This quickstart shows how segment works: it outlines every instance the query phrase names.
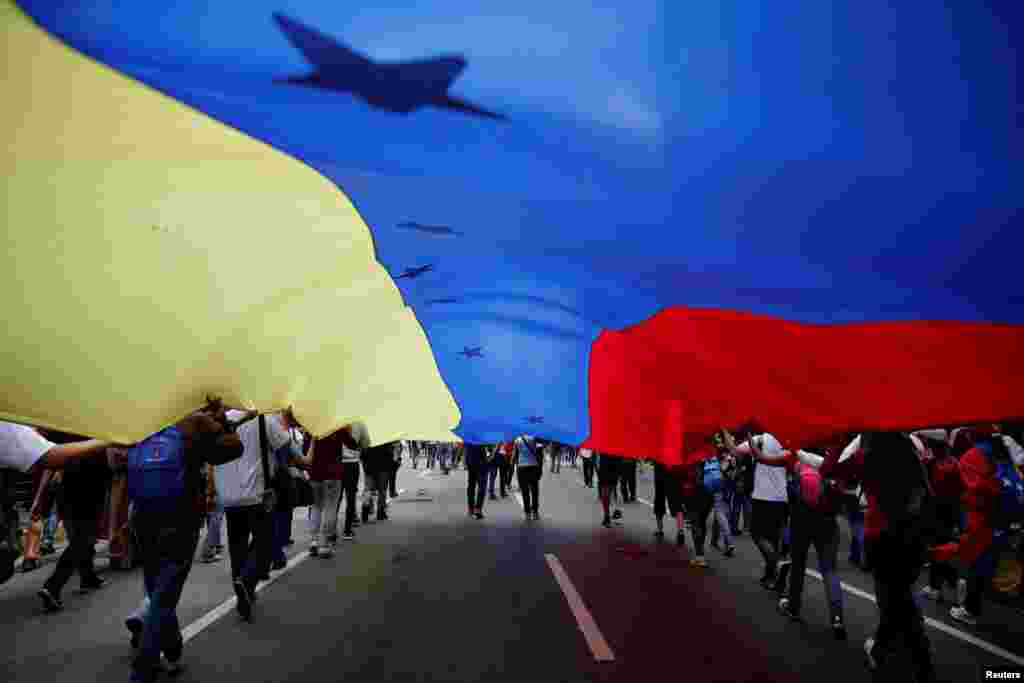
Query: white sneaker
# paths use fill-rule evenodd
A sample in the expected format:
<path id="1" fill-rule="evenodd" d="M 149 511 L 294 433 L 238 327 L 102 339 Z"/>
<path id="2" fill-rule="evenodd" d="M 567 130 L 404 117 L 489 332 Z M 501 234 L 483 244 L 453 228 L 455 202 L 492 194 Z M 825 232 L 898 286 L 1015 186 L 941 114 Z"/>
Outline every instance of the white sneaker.
<path id="1" fill-rule="evenodd" d="M 961 606 L 956 606 L 950 609 L 950 617 L 959 622 L 967 625 L 974 626 L 977 624 L 977 618 L 973 615 L 965 608 Z"/>

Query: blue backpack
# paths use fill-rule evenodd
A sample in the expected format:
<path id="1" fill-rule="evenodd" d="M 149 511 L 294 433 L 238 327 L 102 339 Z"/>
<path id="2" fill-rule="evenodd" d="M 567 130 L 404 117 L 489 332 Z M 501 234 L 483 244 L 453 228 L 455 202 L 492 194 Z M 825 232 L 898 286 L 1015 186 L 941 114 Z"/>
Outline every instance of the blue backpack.
<path id="1" fill-rule="evenodd" d="M 137 511 L 145 513 L 168 514 L 178 514 L 187 502 L 187 471 L 185 441 L 184 436 L 177 428 L 172 426 L 157 433 L 140 442 L 129 451 L 127 467 L 129 496 Z"/>
<path id="2" fill-rule="evenodd" d="M 713 457 L 703 462 L 703 487 L 706 492 L 713 494 L 720 492 L 722 488 L 722 473 L 720 464 L 717 458 Z"/>

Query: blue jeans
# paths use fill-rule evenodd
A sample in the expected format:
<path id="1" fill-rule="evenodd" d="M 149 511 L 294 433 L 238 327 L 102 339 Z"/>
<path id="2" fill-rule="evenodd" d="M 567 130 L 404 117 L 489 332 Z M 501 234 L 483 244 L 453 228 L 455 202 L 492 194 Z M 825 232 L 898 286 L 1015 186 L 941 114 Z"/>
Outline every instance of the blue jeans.
<path id="1" fill-rule="evenodd" d="M 274 534 L 272 555 L 273 561 L 280 562 L 287 562 L 287 557 L 284 550 L 291 533 L 292 519 L 294 507 L 274 511 Z"/>
<path id="2" fill-rule="evenodd" d="M 864 544 L 864 512 L 861 508 L 858 499 L 853 496 L 844 496 L 843 503 L 847 520 L 849 524 L 851 533 L 851 540 L 849 552 L 849 561 L 854 564 L 859 565 L 863 564 L 864 554 L 863 550 Z"/>
<path id="3" fill-rule="evenodd" d="M 224 508 L 218 496 L 216 509 L 207 515 L 207 533 L 203 547 L 203 555 L 211 555 L 214 547 L 222 546 L 222 529 L 224 513 Z"/>
<path id="4" fill-rule="evenodd" d="M 142 556 L 145 593 L 148 597 L 149 607 L 143 614 L 143 628 L 139 652 L 133 663 L 130 681 L 134 683 L 148 683 L 155 680 L 161 652 L 171 661 L 176 661 L 181 657 L 183 642 L 176 610 L 186 580 L 190 571 L 198 540 L 198 524 L 187 528 L 168 527 L 160 520 L 137 517 L 134 522 Z"/>

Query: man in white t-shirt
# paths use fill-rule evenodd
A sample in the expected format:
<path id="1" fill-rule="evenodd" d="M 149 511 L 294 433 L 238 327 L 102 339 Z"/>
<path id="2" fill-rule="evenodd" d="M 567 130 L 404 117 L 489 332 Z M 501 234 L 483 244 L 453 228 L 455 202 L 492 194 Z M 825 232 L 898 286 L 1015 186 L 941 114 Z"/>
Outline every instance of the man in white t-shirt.
<path id="1" fill-rule="evenodd" d="M 768 589 L 776 585 L 779 556 L 779 541 L 787 520 L 788 511 L 787 496 L 787 477 L 785 467 L 770 467 L 757 462 L 754 475 L 754 488 L 752 496 L 752 515 L 751 534 L 765 561 L 765 572 L 760 583 Z M 762 452 L 769 456 L 781 455 L 783 451 L 782 445 L 773 435 L 766 433 L 751 437 Z M 736 446 L 734 456 L 749 457 L 751 452 L 749 441 Z"/>
<path id="2" fill-rule="evenodd" d="M 0 469 L 9 469 L 24 473 L 30 473 L 37 467 L 52 469 L 61 469 L 74 460 L 93 455 L 116 444 L 99 440 L 88 440 L 58 445 L 48 440 L 32 427 L 8 422 L 0 422 Z"/>
<path id="3" fill-rule="evenodd" d="M 269 571 L 274 535 L 274 516 L 264 503 L 264 495 L 270 483 L 265 481 L 260 440 L 260 418 L 255 418 L 243 423 L 236 429 L 244 450 L 241 458 L 215 467 L 216 488 L 224 504 L 233 583 L 238 603 L 238 610 L 243 619 L 250 620 L 256 585 Z M 290 428 L 297 425 L 290 411 L 264 416 L 267 447 L 267 464 L 272 482 L 276 470 L 279 450 L 292 448 Z M 235 422 L 245 415 L 240 411 L 228 411 L 228 421 Z"/>
<path id="4" fill-rule="evenodd" d="M 9 472 L 33 473 L 40 468 L 61 469 L 76 460 L 94 455 L 114 444 L 99 440 L 89 440 L 58 445 L 51 442 L 31 427 L 8 422 L 0 422 L 0 583 L 7 581 L 14 573 L 14 562 L 17 557 L 15 535 L 18 525 L 18 518 L 8 493 Z"/>

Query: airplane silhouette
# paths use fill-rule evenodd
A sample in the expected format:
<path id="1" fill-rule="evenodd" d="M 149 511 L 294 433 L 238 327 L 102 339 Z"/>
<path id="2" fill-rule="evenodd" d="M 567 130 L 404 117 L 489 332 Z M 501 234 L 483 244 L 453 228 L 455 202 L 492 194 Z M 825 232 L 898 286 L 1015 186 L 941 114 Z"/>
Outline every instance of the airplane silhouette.
<path id="1" fill-rule="evenodd" d="M 448 89 L 468 64 L 462 55 L 444 55 L 428 59 L 404 62 L 375 62 L 358 53 L 336 40 L 280 13 L 274 13 L 273 17 L 281 30 L 292 45 L 301 52 L 314 69 L 312 74 L 290 76 L 277 82 L 351 93 L 374 107 L 404 114 L 408 114 L 428 105 L 484 118 L 506 120 L 504 115 L 486 110 L 464 100 L 448 95 Z"/>
<path id="2" fill-rule="evenodd" d="M 482 347 L 464 347 L 463 351 L 459 352 L 459 355 L 462 355 L 467 358 L 483 358 Z"/>
<path id="3" fill-rule="evenodd" d="M 394 279 L 401 279 L 403 278 L 414 279 L 424 274 L 433 270 L 433 265 L 429 264 L 422 266 L 407 268 Z"/>
<path id="4" fill-rule="evenodd" d="M 446 226 L 439 226 L 427 225 L 410 221 L 397 224 L 398 228 L 414 230 L 435 235 L 445 235 L 462 236 L 463 233 Z"/>
<path id="5" fill-rule="evenodd" d="M 544 418 L 540 416 L 531 416 L 525 419 L 532 424 L 540 424 L 544 422 Z"/>
<path id="6" fill-rule="evenodd" d="M 459 299 L 452 297 L 442 298 L 432 299 L 428 301 L 428 303 L 435 304 L 453 304 L 458 303 Z"/>

